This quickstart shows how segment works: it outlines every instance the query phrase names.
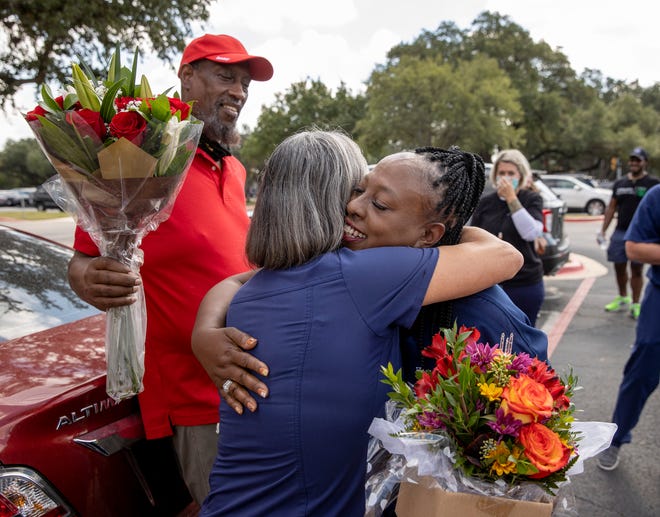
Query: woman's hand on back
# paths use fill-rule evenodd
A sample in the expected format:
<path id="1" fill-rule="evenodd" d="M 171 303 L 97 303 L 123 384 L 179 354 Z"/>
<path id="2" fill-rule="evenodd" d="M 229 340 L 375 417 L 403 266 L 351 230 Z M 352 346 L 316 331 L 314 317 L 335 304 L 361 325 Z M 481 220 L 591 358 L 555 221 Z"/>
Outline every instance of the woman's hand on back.
<path id="1" fill-rule="evenodd" d="M 268 375 L 268 368 L 264 363 L 245 351 L 253 349 L 257 345 L 257 340 L 236 328 L 201 328 L 195 327 L 192 338 L 192 351 L 209 376 L 220 391 L 222 397 L 238 414 L 242 414 L 244 406 L 253 412 L 257 409 L 257 403 L 250 393 L 256 393 L 264 399 L 268 394 L 268 389 L 266 385 L 250 372 L 255 372 L 264 377 Z"/>

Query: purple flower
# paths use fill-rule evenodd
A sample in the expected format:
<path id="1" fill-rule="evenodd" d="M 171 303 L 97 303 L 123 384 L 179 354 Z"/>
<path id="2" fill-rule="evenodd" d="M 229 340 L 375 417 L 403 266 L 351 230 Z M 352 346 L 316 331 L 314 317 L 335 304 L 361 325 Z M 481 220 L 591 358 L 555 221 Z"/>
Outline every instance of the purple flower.
<path id="1" fill-rule="evenodd" d="M 495 355 L 495 350 L 499 348 L 499 345 L 491 346 L 487 344 L 471 342 L 465 346 L 465 351 L 470 357 L 470 363 L 474 366 L 478 366 L 482 371 L 486 370 L 492 361 Z"/>
<path id="2" fill-rule="evenodd" d="M 532 358 L 526 353 L 519 353 L 512 361 L 510 369 L 518 371 L 520 373 L 527 373 L 528 370 L 532 362 Z"/>
<path id="3" fill-rule="evenodd" d="M 495 413 L 496 417 L 496 422 L 488 422 L 487 424 L 492 430 L 501 435 L 509 435 L 517 438 L 522 427 L 523 423 L 511 415 L 512 414 L 505 415 L 503 408 L 498 408 Z"/>
<path id="4" fill-rule="evenodd" d="M 427 429 L 439 429 L 437 428 L 445 429 L 446 425 L 442 422 L 439 414 L 431 412 L 425 412 L 417 416 L 418 423 L 423 427 Z"/>

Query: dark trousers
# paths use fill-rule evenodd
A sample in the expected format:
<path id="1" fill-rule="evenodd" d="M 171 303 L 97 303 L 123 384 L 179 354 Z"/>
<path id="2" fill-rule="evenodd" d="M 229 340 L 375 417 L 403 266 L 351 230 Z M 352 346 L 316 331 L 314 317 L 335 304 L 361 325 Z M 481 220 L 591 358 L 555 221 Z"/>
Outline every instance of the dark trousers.
<path id="1" fill-rule="evenodd" d="M 503 289 L 511 299 L 515 305 L 523 311 L 528 317 L 532 326 L 535 326 L 538 314 L 544 300 L 545 293 L 543 279 L 539 283 L 521 286 L 508 286 L 502 285 Z"/>
<path id="2" fill-rule="evenodd" d="M 612 421 L 617 424 L 618 428 L 612 440 L 612 445 L 619 446 L 631 441 L 631 432 L 638 422 L 646 401 L 660 383 L 660 317 L 660 288 L 649 282 L 642 301 L 640 316 L 637 323 L 636 338 L 631 354 L 625 366 Z"/>

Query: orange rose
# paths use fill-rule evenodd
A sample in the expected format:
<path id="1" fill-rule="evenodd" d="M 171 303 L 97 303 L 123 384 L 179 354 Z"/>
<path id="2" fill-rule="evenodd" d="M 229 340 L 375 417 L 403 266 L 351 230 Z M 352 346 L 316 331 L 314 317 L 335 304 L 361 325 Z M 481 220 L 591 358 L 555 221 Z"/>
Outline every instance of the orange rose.
<path id="1" fill-rule="evenodd" d="M 533 423 L 520 428 L 519 441 L 523 445 L 525 454 L 530 461 L 539 471 L 539 472 L 528 477 L 537 479 L 545 477 L 561 469 L 567 464 L 571 454 L 571 449 L 562 443 L 558 435 L 553 431 L 541 424 Z"/>
<path id="2" fill-rule="evenodd" d="M 523 374 L 516 378 L 512 378 L 502 394 L 501 408 L 504 410 L 505 414 L 511 414 L 517 419 L 526 424 L 550 417 L 553 409 L 553 397 L 544 385 Z"/>

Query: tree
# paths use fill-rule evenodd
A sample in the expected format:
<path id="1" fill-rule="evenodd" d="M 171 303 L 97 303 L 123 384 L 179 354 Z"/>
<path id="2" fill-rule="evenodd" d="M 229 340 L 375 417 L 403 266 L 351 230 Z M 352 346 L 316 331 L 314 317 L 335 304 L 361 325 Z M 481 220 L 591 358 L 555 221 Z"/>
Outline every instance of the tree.
<path id="1" fill-rule="evenodd" d="M 435 58 L 418 58 L 405 55 L 391 64 L 372 73 L 368 83 L 366 117 L 358 123 L 359 140 L 370 161 L 374 161 L 390 153 L 427 145 L 441 147 L 456 145 L 478 153 L 488 161 L 496 143 L 514 146 L 524 144 L 524 132 L 510 123 L 522 116 L 517 91 L 511 87 L 509 79 L 498 67 L 495 61 L 482 56 L 469 61 L 460 61 L 456 67 Z"/>
<path id="2" fill-rule="evenodd" d="M 106 63 L 117 43 L 128 46 L 128 50 L 133 50 L 135 45 L 142 46 L 149 44 L 160 59 L 170 62 L 183 50 L 185 37 L 192 35 L 191 24 L 194 20 L 206 21 L 209 16 L 208 7 L 212 0 L 117 0 L 113 1 L 97 0 L 87 0 L 79 2 L 64 0 L 3 0 L 0 5 L 0 106 L 5 107 L 10 103 L 20 86 L 31 83 L 40 84 L 55 80 L 63 85 L 68 76 L 70 62 L 80 58 L 90 65 L 100 67 Z"/>
<path id="3" fill-rule="evenodd" d="M 460 63 L 486 57 L 494 59 L 498 67 L 509 79 L 511 88 L 517 91 L 521 109 L 518 118 L 511 119 L 512 126 L 525 132 L 525 140 L 519 146 L 535 166 L 551 170 L 564 170 L 576 167 L 598 168 L 603 164 L 608 163 L 613 151 L 614 132 L 610 124 L 607 105 L 623 91 L 629 91 L 629 86 L 602 76 L 598 70 L 587 70 L 578 78 L 562 51 L 552 49 L 545 41 L 533 41 L 528 32 L 509 18 L 496 12 L 483 12 L 473 21 L 469 30 L 459 30 L 453 22 L 443 22 L 435 32 L 424 31 L 411 44 L 399 44 L 388 53 L 388 64 L 394 64 L 409 56 L 422 56 L 439 60 L 456 68 Z M 645 94 L 646 103 L 654 106 L 659 97 L 648 90 Z M 498 142 L 500 148 L 510 144 Z"/>
<path id="4" fill-rule="evenodd" d="M 343 82 L 334 93 L 320 80 L 308 80 L 293 83 L 286 92 L 277 94 L 273 104 L 263 108 L 254 131 L 244 137 L 244 143 L 239 152 L 240 158 L 249 172 L 261 169 L 265 160 L 279 143 L 288 136 L 302 129 L 314 126 L 323 129 L 341 129 L 354 137 L 356 122 L 363 117 L 365 110 L 363 95 L 353 95 Z"/>
<path id="5" fill-rule="evenodd" d="M 50 164 L 34 138 L 26 138 L 16 141 L 10 139 L 6 142 L 5 147 L 0 153 L 0 188 L 10 188 L 36 186 L 42 183 L 56 172 Z"/>

